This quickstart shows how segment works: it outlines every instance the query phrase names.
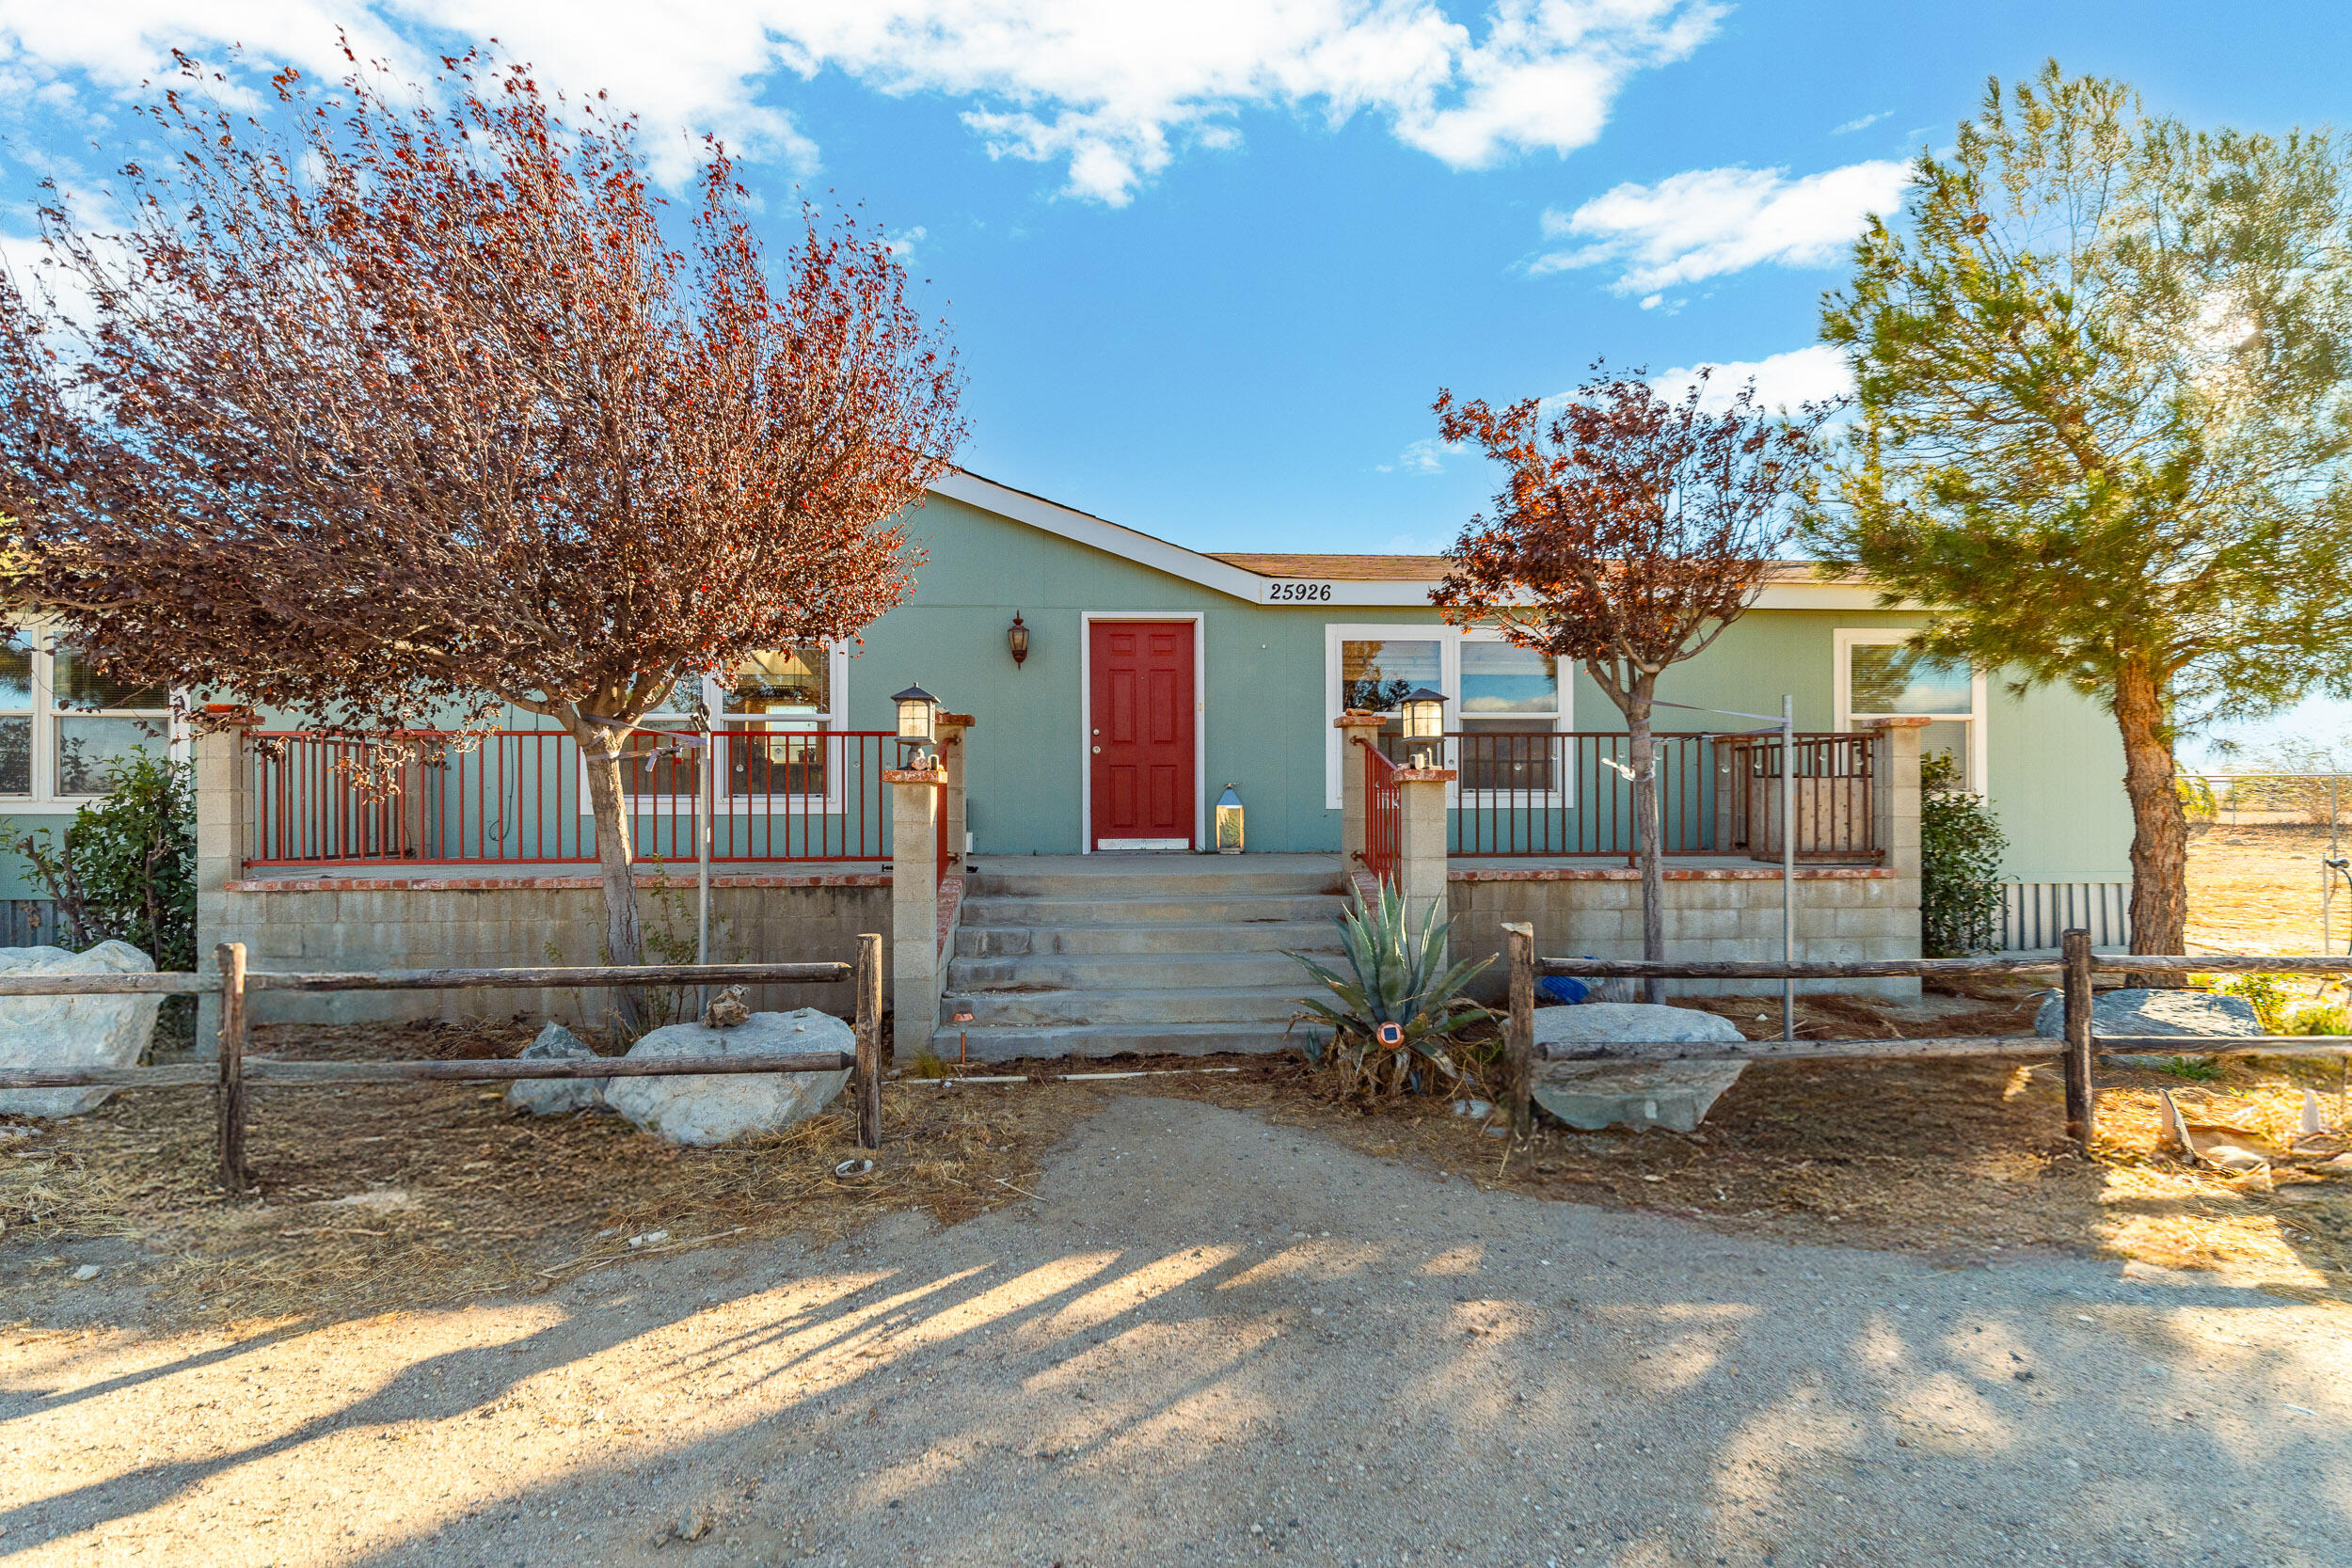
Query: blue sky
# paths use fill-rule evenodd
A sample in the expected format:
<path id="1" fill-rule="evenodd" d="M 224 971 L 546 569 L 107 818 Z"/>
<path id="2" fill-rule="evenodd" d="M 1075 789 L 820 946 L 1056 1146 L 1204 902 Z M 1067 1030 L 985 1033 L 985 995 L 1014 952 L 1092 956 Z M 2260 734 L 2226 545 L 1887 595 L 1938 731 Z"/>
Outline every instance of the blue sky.
<path id="1" fill-rule="evenodd" d="M 43 168 L 87 181 L 125 154 L 123 102 L 175 45 L 208 54 L 235 40 L 258 56 L 331 70 L 336 24 L 395 62 L 494 37 L 564 88 L 605 87 L 645 118 L 656 156 L 679 168 L 687 133 L 715 129 L 739 148 L 784 240 L 797 190 L 859 203 L 902 241 L 927 302 L 948 319 L 970 374 L 971 468 L 1197 547 L 1355 550 L 1440 548 L 1491 488 L 1481 464 L 1434 446 L 1428 404 L 1439 386 L 1498 400 L 1565 389 L 1596 356 L 1663 371 L 1707 362 L 1759 367 L 1769 392 L 1834 390 L 1837 369 L 1811 346 L 1818 303 L 1863 212 L 1894 199 L 1902 159 L 1970 112 L 1986 74 L 2025 75 L 2052 55 L 2070 70 L 2128 78 L 2162 111 L 2268 130 L 2352 119 L 2352 6 L 1992 0 L 1963 7 L 1866 0 L 1502 0 L 1487 8 L 1451 0 L 107 0 L 97 6 L 0 0 L 0 194 L 20 201 Z"/>

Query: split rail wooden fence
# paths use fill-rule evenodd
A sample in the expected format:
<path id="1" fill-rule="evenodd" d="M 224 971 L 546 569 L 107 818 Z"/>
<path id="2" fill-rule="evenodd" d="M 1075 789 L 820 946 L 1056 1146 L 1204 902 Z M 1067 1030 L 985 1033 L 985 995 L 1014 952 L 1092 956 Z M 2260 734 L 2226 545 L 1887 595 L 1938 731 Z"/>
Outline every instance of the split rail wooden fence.
<path id="1" fill-rule="evenodd" d="M 231 1193 L 244 1191 L 248 1180 L 244 1149 L 249 1087 L 434 1082 L 478 1082 L 854 1070 L 859 1147 L 881 1147 L 882 936 L 861 935 L 855 962 L 462 969 L 373 972 L 259 972 L 248 969 L 244 943 L 224 943 L 216 950 L 217 973 L 0 976 L 0 996 L 108 995 L 215 995 L 221 997 L 218 1062 L 51 1070 L 0 1069 L 0 1088 L 215 1089 L 219 1180 Z M 459 1060 L 301 1061 L 246 1055 L 248 997 L 258 990 L 306 992 L 487 989 L 639 988 L 652 986 L 804 985 L 851 982 L 855 996 L 855 1051 L 756 1055 Z"/>
<path id="2" fill-rule="evenodd" d="M 1505 1039 L 1512 1127 L 1523 1135 L 1532 1126 L 1534 986 L 1538 974 L 1588 978 L 1734 979 L 1970 978 L 2058 974 L 2064 1004 L 2064 1037 L 1949 1037 L 1903 1039 L 1812 1038 L 1732 1041 L 1594 1041 L 1546 1050 L 1545 1060 L 1599 1061 L 1899 1059 L 2058 1056 L 2064 1076 L 2067 1136 L 2086 1150 L 2095 1135 L 2094 1061 L 2101 1054 L 2151 1053 L 2189 1056 L 2251 1052 L 2273 1055 L 2352 1055 L 2352 1036 L 2095 1036 L 2091 1008 L 2096 976 L 2249 973 L 2337 975 L 2352 974 L 2352 955 L 2127 955 L 2093 953 L 2088 929 L 2066 929 L 2057 958 L 1902 958 L 1839 962 L 1614 960 L 1538 957 L 1532 925 L 1506 925 L 1510 1009 Z"/>

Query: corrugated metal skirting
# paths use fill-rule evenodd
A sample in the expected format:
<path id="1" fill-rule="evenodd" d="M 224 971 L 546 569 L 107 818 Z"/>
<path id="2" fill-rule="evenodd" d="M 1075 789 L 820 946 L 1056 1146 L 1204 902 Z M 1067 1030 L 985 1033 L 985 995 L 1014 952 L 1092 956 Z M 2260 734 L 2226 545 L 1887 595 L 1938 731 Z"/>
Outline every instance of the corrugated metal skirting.
<path id="1" fill-rule="evenodd" d="M 2129 950 L 2129 906 L 2131 884 L 2127 880 L 2090 882 L 2024 882 L 2004 884 L 2002 952 L 2012 956 L 2057 952 L 2061 931 L 2075 927 L 2089 928 L 2094 949 Z"/>
<path id="2" fill-rule="evenodd" d="M 56 943 L 56 938 L 50 899 L 0 899 L 0 946 L 16 947 Z"/>

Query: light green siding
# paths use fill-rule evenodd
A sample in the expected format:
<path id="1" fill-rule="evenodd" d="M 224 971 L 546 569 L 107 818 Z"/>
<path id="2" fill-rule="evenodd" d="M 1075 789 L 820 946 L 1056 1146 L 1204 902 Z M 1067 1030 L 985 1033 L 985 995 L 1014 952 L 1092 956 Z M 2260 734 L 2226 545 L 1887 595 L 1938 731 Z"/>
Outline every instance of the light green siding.
<path id="1" fill-rule="evenodd" d="M 1329 623 L 1412 624 L 1438 619 L 1427 607 L 1261 607 L 952 499 L 934 497 L 910 519 L 927 555 L 913 601 L 875 624 L 850 669 L 850 719 L 860 729 L 890 726 L 889 693 L 919 682 L 950 709 L 976 716 L 967 766 L 977 855 L 1073 852 L 1081 847 L 1083 613 L 1198 611 L 1203 617 L 1206 791 L 1235 784 L 1248 805 L 1250 847 L 1264 850 L 1336 849 L 1339 815 L 1326 806 L 1325 626 Z M 2124 876 L 2129 825 L 2112 722 L 2090 702 L 2049 688 L 2013 699 L 1994 683 L 1988 707 L 1989 790 L 2012 842 L 2010 873 L 2030 879 L 2091 879 Z M 1690 705 L 1776 714 L 1783 692 L 1793 694 L 1801 729 L 1835 727 L 1834 633 L 1838 627 L 1908 626 L 1917 617 L 1873 610 L 1752 611 L 1702 657 L 1667 673 L 1661 695 Z M 1575 729 L 1621 729 L 1615 710 L 1587 677 L 1573 682 Z M 1661 728 L 1749 728 L 1728 715 L 1666 713 Z M 1030 657 L 1016 669 L 1004 633 L 1016 609 L 1032 630 Z"/>

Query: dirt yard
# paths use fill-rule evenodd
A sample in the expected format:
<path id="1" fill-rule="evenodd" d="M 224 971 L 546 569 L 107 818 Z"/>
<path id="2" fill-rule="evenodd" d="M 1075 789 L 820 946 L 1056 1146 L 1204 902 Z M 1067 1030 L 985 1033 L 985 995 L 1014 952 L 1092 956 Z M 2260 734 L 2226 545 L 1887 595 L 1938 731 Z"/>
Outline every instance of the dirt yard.
<path id="1" fill-rule="evenodd" d="M 0 1547 L 36 1562 L 632 1562 L 660 1549 L 732 1562 L 1407 1561 L 1675 1563 L 2337 1562 L 2352 1500 L 2333 1481 L 2352 1454 L 2352 1180 L 2282 1169 L 2259 1181 L 2192 1168 L 2159 1148 L 2160 1090 L 2194 1119 L 2280 1139 L 2312 1088 L 2341 1130 L 2346 1084 L 2334 1063 L 2102 1069 L 2099 1146 L 2086 1158 L 2064 1144 L 2056 1071 L 2041 1063 L 1753 1065 L 1693 1135 L 1546 1132 L 1519 1147 L 1440 1101 L 1348 1102 L 1294 1059 L 1115 1064 L 1161 1075 L 1087 1084 L 889 1085 L 886 1146 L 868 1175 L 834 1175 L 854 1153 L 845 1114 L 726 1149 L 673 1150 L 604 1116 L 517 1119 L 486 1085 L 257 1090 L 249 1148 L 260 1193 L 232 1202 L 214 1191 L 209 1096 L 132 1093 L 69 1123 L 0 1122 L 0 1418 L 10 1439 Z M 2211 946 L 2298 950 L 2316 934 L 2316 845 L 2298 829 L 2239 828 L 2199 835 L 2191 917 Z M 1931 994 L 1914 1004 L 1804 998 L 1800 1031 L 1816 1036 L 2026 1034 L 2039 995 L 2021 986 Z M 256 1050 L 287 1056 L 500 1056 L 521 1049 L 532 1021 L 501 1024 L 263 1029 Z M 1753 1037 L 1777 1033 L 1775 1003 L 1708 1001 Z"/>
<path id="2" fill-rule="evenodd" d="M 1381 1158 L 1297 1122 L 1291 1109 L 1060 1088 L 894 1092 L 1028 1103 L 1064 1132 L 1020 1164 L 1017 1201 L 946 1228 L 899 1212 L 826 1247 L 769 1236 L 570 1274 L 548 1287 L 364 1317 L 191 1324 L 101 1277 L 70 1302 L 42 1288 L 0 1341 L 5 1550 L 25 1564 L 2267 1564 L 2316 1568 L 2344 1560 L 2352 1386 L 2346 1309 L 2151 1267 L 2005 1244 L 1999 1262 L 1724 1233 L 1674 1217 L 1499 1190 L 1479 1163 L 1430 1169 L 1417 1142 Z M 2082 1218 L 2075 1177 L 2025 1174 L 2011 1207 Z M 1762 1093 L 1742 1125 L 1760 1127 L 1790 1105 Z"/>

